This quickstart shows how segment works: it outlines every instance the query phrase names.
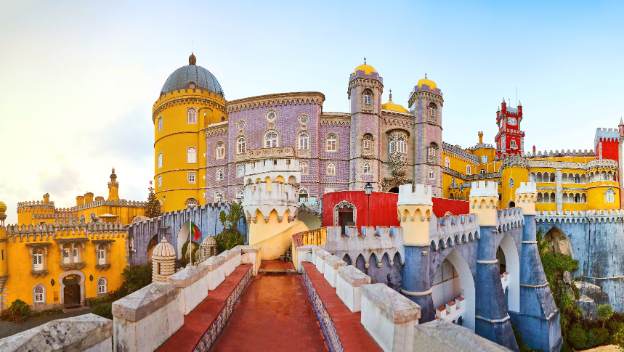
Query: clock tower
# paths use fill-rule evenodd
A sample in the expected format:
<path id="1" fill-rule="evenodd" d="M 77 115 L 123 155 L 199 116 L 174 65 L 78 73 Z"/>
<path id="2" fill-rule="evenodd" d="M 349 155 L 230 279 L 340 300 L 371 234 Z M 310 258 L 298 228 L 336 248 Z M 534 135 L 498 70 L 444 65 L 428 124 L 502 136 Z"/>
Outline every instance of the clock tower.
<path id="1" fill-rule="evenodd" d="M 496 122 L 498 127 L 498 132 L 495 138 L 496 148 L 496 156 L 502 159 L 511 155 L 522 155 L 524 151 L 524 139 L 525 133 L 520 129 L 520 125 L 523 115 L 521 102 L 516 108 L 511 107 L 507 107 L 507 102 L 503 100 L 500 108 L 497 112 Z"/>

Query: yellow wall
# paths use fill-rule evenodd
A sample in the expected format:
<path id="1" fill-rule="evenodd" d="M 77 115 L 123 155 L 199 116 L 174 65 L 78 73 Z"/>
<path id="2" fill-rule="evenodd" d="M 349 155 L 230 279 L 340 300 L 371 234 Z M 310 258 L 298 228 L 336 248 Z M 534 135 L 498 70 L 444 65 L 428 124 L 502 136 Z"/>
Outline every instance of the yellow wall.
<path id="1" fill-rule="evenodd" d="M 33 304 L 33 290 L 36 285 L 41 284 L 45 287 L 46 301 L 46 307 L 61 304 L 61 282 L 63 275 L 69 273 L 60 266 L 61 257 L 60 248 L 56 240 L 62 238 L 88 237 L 80 254 L 85 266 L 79 270 L 84 276 L 85 298 L 97 297 L 97 282 L 100 277 L 106 278 L 108 293 L 117 290 L 121 285 L 123 281 L 122 273 L 127 264 L 126 253 L 126 243 L 127 233 L 121 232 L 87 233 L 83 231 L 79 232 L 59 232 L 42 237 L 24 236 L 23 241 L 19 235 L 8 235 L 6 259 L 8 268 L 8 278 L 5 284 L 3 303 L 5 308 L 18 298 L 29 304 Z M 31 251 L 28 244 L 49 243 L 46 259 L 47 275 L 33 275 L 32 270 L 32 264 Z M 103 238 L 115 240 L 109 246 L 108 257 L 109 269 L 97 269 L 94 239 L 103 239 Z M 54 286 L 50 281 L 54 279 Z M 89 280 L 92 275 L 94 280 Z"/>
<path id="2" fill-rule="evenodd" d="M 205 129 L 210 124 L 227 120 L 225 101 L 222 96 L 205 90 L 197 89 L 183 89 L 162 95 L 155 103 L 153 109 L 154 137 L 154 174 L 155 194 L 162 204 L 162 212 L 168 212 L 185 208 L 187 199 L 194 198 L 201 204 L 205 204 L 204 193 L 206 186 L 205 174 L 206 170 L 206 142 Z M 187 147 L 195 147 L 197 151 L 197 163 L 187 163 Z M 187 118 L 187 112 L 189 108 L 194 108 L 197 112 L 197 124 L 189 124 Z M 194 184 L 188 182 L 188 171 L 196 172 L 196 180 Z M 158 168 L 158 156 L 163 153 L 163 166 Z M 159 130 L 158 121 L 159 117 L 163 118 L 162 130 Z M 160 176 L 162 180 L 162 186 L 158 184 Z"/>
<path id="3" fill-rule="evenodd" d="M 515 193 L 516 189 L 520 186 L 521 182 L 527 182 L 529 178 L 527 169 L 522 167 L 509 167 L 503 169 L 501 173 L 501 181 L 499 189 L 500 195 L 501 195 L 500 204 L 501 207 L 505 208 L 509 207 L 510 202 L 515 201 Z M 513 179 L 513 185 L 511 180 Z"/>

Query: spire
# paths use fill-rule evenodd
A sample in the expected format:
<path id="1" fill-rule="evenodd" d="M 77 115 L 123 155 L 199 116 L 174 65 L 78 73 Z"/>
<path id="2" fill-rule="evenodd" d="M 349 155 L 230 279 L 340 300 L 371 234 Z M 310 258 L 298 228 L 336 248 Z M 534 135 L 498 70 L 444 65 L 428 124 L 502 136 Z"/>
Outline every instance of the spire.
<path id="1" fill-rule="evenodd" d="M 112 181 L 116 180 L 117 176 L 115 172 L 115 168 L 113 166 L 110 177 L 111 181 Z"/>
<path id="2" fill-rule="evenodd" d="M 389 101 L 393 102 L 392 101 L 392 89 L 390 89 L 389 92 Z"/>
<path id="3" fill-rule="evenodd" d="M 196 57 L 193 52 L 189 57 L 189 65 L 196 65 Z"/>
<path id="4" fill-rule="evenodd" d="M 621 117 L 619 125 L 624 125 L 624 121 L 622 117 Z"/>
<path id="5" fill-rule="evenodd" d="M 363 58 L 364 64 L 365 66 L 366 64 L 366 57 Z"/>
<path id="6" fill-rule="evenodd" d="M 427 73 L 425 73 L 424 77 L 425 75 L 425 79 L 428 79 Z"/>

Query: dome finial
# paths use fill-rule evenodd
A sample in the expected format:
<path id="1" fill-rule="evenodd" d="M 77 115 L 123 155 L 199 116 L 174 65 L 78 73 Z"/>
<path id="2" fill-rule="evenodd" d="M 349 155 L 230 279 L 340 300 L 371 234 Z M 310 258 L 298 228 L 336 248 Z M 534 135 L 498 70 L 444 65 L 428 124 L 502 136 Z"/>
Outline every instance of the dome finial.
<path id="1" fill-rule="evenodd" d="M 196 65 L 196 55 L 195 57 L 194 53 L 190 53 L 192 54 L 189 57 L 189 65 Z"/>
<path id="2" fill-rule="evenodd" d="M 389 92 L 389 101 L 392 101 L 392 89 L 390 89 Z"/>
<path id="3" fill-rule="evenodd" d="M 366 57 L 363 58 L 364 64 L 365 66 L 366 64 Z"/>

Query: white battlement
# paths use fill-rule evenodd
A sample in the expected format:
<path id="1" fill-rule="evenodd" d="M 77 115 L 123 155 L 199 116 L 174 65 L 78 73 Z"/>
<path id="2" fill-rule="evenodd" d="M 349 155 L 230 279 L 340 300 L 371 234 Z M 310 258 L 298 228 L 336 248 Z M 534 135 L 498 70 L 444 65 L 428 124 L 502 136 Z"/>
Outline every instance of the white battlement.
<path id="1" fill-rule="evenodd" d="M 248 219 L 254 221 L 256 220 L 256 215 L 259 211 L 267 221 L 272 211 L 276 211 L 279 220 L 288 213 L 289 220 L 295 217 L 299 204 L 297 199 L 298 189 L 296 185 L 290 184 L 274 183 L 270 184 L 264 183 L 259 183 L 255 184 L 249 184 L 245 186 L 242 205 Z"/>
<path id="2" fill-rule="evenodd" d="M 405 184 L 399 186 L 398 205 L 432 205 L 432 198 L 433 194 L 431 185 L 415 184 L 412 190 L 412 184 Z"/>
<path id="3" fill-rule="evenodd" d="M 536 186 L 536 182 L 521 182 L 519 187 L 516 190 L 516 195 L 523 194 L 533 194 L 537 192 Z"/>
<path id="4" fill-rule="evenodd" d="M 536 222 L 559 223 L 576 223 L 589 222 L 593 223 L 610 222 L 624 222 L 624 210 L 620 209 L 613 209 L 611 210 L 600 210 L 578 211 L 545 211 L 537 212 L 536 217 Z"/>
<path id="5" fill-rule="evenodd" d="M 281 175 L 284 183 L 300 183 L 301 179 L 301 173 L 299 161 L 298 159 L 266 159 L 247 163 L 245 165 L 244 180 L 245 184 L 256 183 L 257 181 L 264 182 L 267 177 L 273 182 L 276 182 Z"/>
<path id="6" fill-rule="evenodd" d="M 498 189 L 497 191 L 498 183 L 491 181 L 476 181 L 471 183 L 470 197 L 494 197 L 498 198 Z"/>

